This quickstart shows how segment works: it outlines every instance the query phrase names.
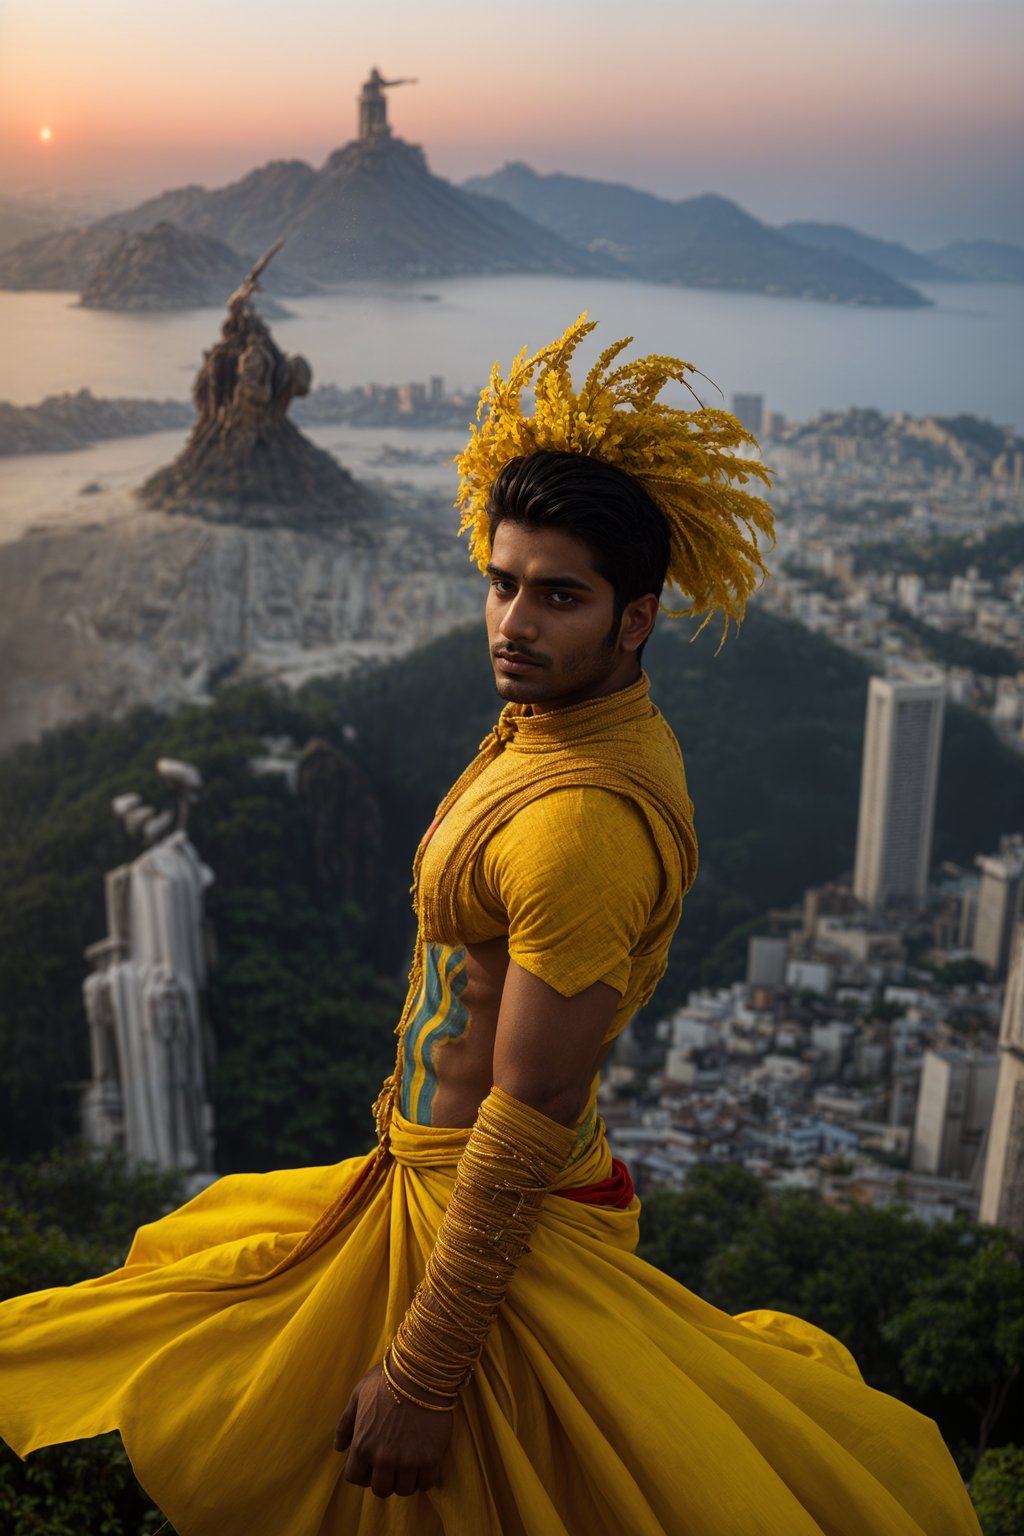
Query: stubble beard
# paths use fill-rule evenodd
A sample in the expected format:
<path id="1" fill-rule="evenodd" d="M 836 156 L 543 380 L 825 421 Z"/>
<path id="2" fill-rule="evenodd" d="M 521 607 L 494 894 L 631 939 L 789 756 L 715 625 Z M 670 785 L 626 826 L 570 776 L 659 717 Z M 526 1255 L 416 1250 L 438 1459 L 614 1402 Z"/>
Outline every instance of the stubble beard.
<path id="1" fill-rule="evenodd" d="M 568 658 L 557 679 L 549 679 L 547 666 L 537 665 L 537 677 L 513 677 L 494 671 L 496 691 L 505 702 L 542 705 L 549 708 L 568 707 L 586 697 L 591 689 L 600 687 L 611 674 L 618 641 L 618 625 L 617 620 L 598 651 L 590 651 Z"/>

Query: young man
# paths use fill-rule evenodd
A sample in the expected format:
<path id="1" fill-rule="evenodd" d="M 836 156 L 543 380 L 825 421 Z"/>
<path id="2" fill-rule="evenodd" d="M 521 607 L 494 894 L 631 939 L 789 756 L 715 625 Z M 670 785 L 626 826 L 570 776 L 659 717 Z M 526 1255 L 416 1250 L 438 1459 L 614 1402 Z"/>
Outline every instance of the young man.
<path id="1" fill-rule="evenodd" d="M 139 1477 L 185 1536 L 819 1536 L 979 1536 L 964 1488 L 933 1424 L 865 1386 L 844 1347 L 800 1320 L 764 1311 L 730 1319 L 634 1257 L 639 1207 L 624 1169 L 612 1163 L 595 1105 L 598 1070 L 611 1040 L 656 986 L 697 858 L 680 750 L 648 696 L 640 662 L 666 574 L 697 611 L 739 617 L 761 561 L 748 527 L 770 531 L 768 508 L 732 484 L 764 473 L 729 452 L 745 435 L 724 413 L 668 411 L 656 398 L 667 377 L 684 378 L 689 365 L 655 357 L 609 371 L 619 348 L 608 349 L 577 395 L 567 369 L 582 321 L 559 343 L 490 384 L 487 416 L 462 458 L 464 520 L 489 583 L 487 626 L 492 668 L 506 707 L 479 755 L 444 799 L 415 859 L 418 941 L 395 1070 L 377 1103 L 378 1150 L 334 1168 L 228 1178 L 137 1236 L 123 1270 L 82 1286 L 21 1299 L 1 1309 L 0 1428 L 18 1451 L 119 1427 Z M 538 371 L 534 414 L 524 415 L 519 394 Z"/>
<path id="2" fill-rule="evenodd" d="M 555 1123 L 555 1144 L 566 1148 L 559 1175 L 600 1148 L 602 1174 L 608 1161 L 594 1108 L 598 1070 L 615 1036 L 656 982 L 697 859 L 690 806 L 679 749 L 648 698 L 639 658 L 654 624 L 670 553 L 665 522 L 636 481 L 599 461 L 563 453 L 540 453 L 508 463 L 490 488 L 487 635 L 497 691 L 509 703 L 500 750 L 486 749 L 482 771 L 458 791 L 426 848 L 420 884 L 421 920 L 426 930 L 421 995 L 403 1039 L 401 1111 L 413 1123 L 471 1128 L 492 1086 Z M 452 1391 L 439 1393 L 401 1371 L 401 1346 L 388 1357 L 389 1381 L 378 1366 L 358 1385 L 338 1428 L 338 1449 L 351 1446 L 345 1476 L 381 1494 L 413 1492 L 435 1484 L 451 1425 Z M 494 827 L 458 883 L 451 914 L 451 943 L 430 942 L 432 881 L 450 870 L 454 850 L 487 804 L 498 807 Z M 549 758 L 568 782 L 546 785 Z M 476 1354 L 469 1337 L 461 1375 Z M 612 749 L 619 764 L 594 760 Z M 509 815 L 515 795 L 526 803 Z"/>

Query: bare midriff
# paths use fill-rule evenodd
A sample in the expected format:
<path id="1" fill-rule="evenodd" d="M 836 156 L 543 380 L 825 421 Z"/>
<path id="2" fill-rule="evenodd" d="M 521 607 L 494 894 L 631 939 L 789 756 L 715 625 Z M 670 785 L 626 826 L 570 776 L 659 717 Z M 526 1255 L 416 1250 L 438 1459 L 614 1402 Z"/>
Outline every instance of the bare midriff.
<path id="1" fill-rule="evenodd" d="M 469 1026 L 461 1036 L 444 1042 L 434 1055 L 434 1070 L 437 1082 L 431 1120 L 437 1126 L 466 1127 L 474 1125 L 480 1104 L 493 1084 L 493 1062 L 499 1010 L 509 961 L 507 937 L 503 935 L 482 943 L 465 946 L 466 979 L 461 1001 L 469 1015 Z"/>
<path id="2" fill-rule="evenodd" d="M 439 1127 L 472 1127 L 480 1105 L 494 1083 L 494 1059 L 499 1013 L 509 962 L 507 936 L 500 936 L 481 943 L 465 946 L 465 980 L 459 999 L 469 1018 L 461 1034 L 442 1041 L 432 1055 L 434 1086 L 429 1123 Z M 594 1074 L 598 1072 L 612 1043 L 608 1041 L 600 1050 L 586 1079 L 580 1083 L 580 1103 L 584 1103 Z"/>

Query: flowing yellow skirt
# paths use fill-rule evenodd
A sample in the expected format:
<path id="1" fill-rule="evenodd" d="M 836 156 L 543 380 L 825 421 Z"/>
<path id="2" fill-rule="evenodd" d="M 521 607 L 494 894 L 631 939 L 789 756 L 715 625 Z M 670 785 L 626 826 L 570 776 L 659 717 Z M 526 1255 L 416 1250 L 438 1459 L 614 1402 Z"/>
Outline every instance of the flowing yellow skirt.
<path id="1" fill-rule="evenodd" d="M 124 1268 L 94 1281 L 15 1299 L 0 1308 L 0 1431 L 18 1453 L 119 1428 L 138 1478 L 184 1536 L 665 1536 L 980 1536 L 969 1500 L 934 1423 L 865 1385 L 844 1346 L 810 1325 L 776 1312 L 728 1317 L 635 1256 L 639 1203 L 618 1211 L 551 1196 L 470 1383 L 461 1395 L 442 1485 L 428 1493 L 382 1501 L 341 1479 L 345 1460 L 332 1449 L 332 1433 L 354 1383 L 381 1358 L 423 1272 L 468 1132 L 414 1126 L 399 1119 L 393 1129 L 394 1160 L 365 1202 L 321 1248 L 292 1267 L 271 1274 L 366 1160 L 329 1167 L 224 1178 L 181 1209 L 138 1232 Z M 578 1185 L 608 1177 L 611 1162 L 603 1139 L 566 1182 Z"/>

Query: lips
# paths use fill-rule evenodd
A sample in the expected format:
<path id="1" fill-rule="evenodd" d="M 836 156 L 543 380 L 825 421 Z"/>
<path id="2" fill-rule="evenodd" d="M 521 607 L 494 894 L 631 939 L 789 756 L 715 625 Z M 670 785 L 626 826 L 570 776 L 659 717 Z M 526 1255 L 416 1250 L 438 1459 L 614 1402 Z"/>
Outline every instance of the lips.
<path id="1" fill-rule="evenodd" d="M 494 663 L 503 671 L 511 675 L 521 675 L 541 667 L 542 663 L 531 659 L 519 653 L 513 653 L 505 651 L 494 652 Z"/>

